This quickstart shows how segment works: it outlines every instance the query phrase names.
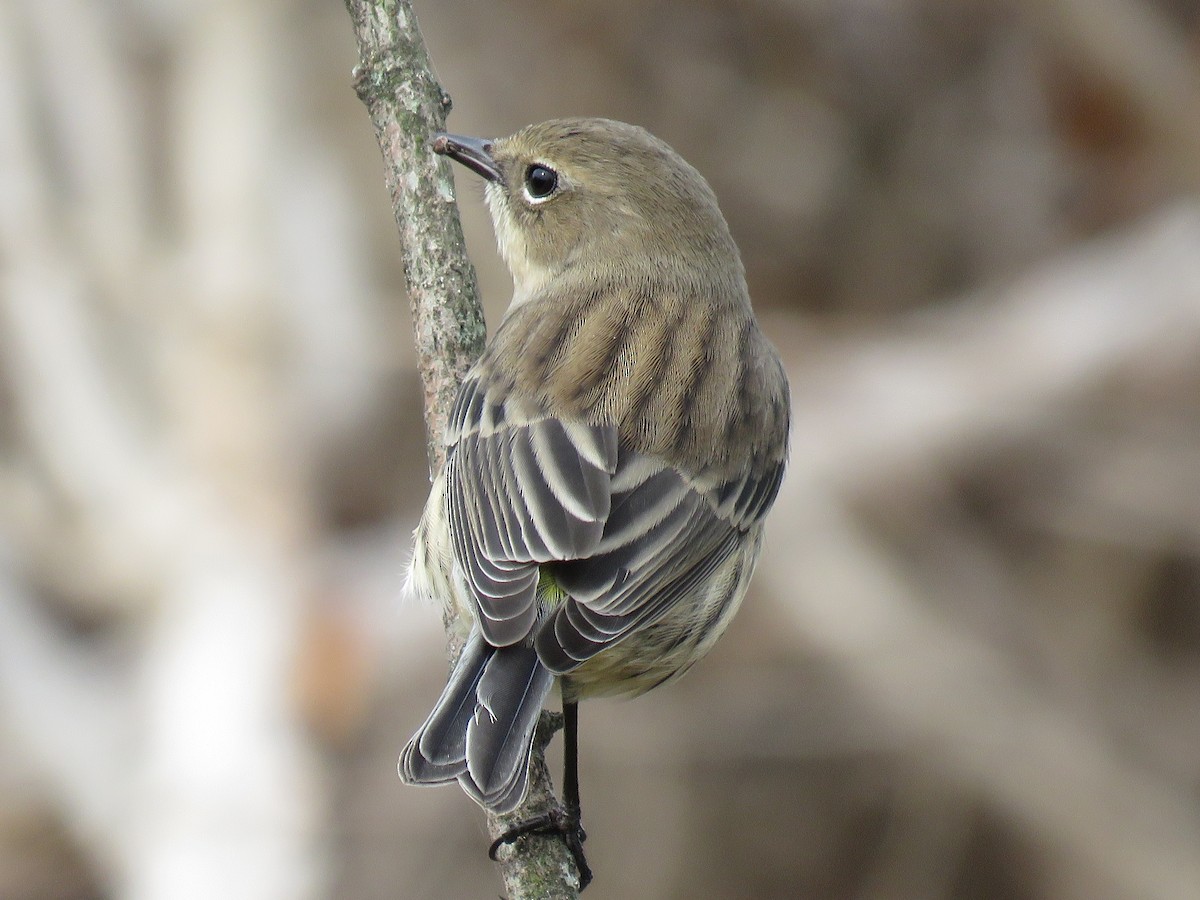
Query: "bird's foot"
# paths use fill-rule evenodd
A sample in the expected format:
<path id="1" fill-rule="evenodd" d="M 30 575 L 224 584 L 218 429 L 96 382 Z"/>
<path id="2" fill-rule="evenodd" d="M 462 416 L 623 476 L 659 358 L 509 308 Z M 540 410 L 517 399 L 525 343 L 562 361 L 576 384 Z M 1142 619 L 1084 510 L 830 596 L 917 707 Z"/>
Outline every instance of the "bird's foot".
<path id="1" fill-rule="evenodd" d="M 583 844 L 587 836 L 582 826 L 579 810 L 557 807 L 517 823 L 493 841 L 488 850 L 489 858 L 496 862 L 500 846 L 513 843 L 523 837 L 531 835 L 548 836 L 560 836 L 573 857 L 579 876 L 579 890 L 586 888 L 593 876 L 584 854 Z"/>

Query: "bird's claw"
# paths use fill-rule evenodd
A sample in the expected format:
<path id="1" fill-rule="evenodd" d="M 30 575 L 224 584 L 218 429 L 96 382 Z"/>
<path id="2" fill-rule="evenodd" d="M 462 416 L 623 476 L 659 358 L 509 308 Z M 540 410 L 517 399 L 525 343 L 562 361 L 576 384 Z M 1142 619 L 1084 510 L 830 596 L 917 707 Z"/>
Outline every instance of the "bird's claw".
<path id="1" fill-rule="evenodd" d="M 495 862 L 501 846 L 513 843 L 523 837 L 531 835 L 548 836 L 560 836 L 571 853 L 579 875 L 579 891 L 583 890 L 592 881 L 592 873 L 587 863 L 582 845 L 588 836 L 582 826 L 579 811 L 556 807 L 517 823 L 493 841 L 489 848 L 488 857 Z"/>

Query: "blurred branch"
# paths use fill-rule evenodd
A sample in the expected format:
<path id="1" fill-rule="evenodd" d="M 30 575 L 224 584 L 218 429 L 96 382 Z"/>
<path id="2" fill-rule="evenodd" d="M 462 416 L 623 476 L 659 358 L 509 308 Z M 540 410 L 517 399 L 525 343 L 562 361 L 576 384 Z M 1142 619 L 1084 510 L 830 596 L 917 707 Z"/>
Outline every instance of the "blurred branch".
<path id="1" fill-rule="evenodd" d="M 125 801 L 134 773 L 127 746 L 134 729 L 130 679 L 77 644 L 63 638 L 55 623 L 24 590 L 14 575 L 9 546 L 0 547 L 0 728 L 17 744 L 22 755 L 36 762 L 36 770 L 57 805 L 69 811 L 77 834 L 88 849 L 96 866 L 108 877 L 119 870 L 123 852 Z"/>
<path id="2" fill-rule="evenodd" d="M 1191 203 L 1126 234 L 1091 245 L 1026 277 L 981 309 L 981 302 L 962 304 L 908 337 L 838 348 L 800 374 L 795 373 L 797 437 L 792 466 L 772 523 L 760 578 L 800 644 L 833 661 L 866 706 L 902 734 L 910 737 L 995 808 L 1069 853 L 1122 896 L 1168 899 L 1187 895 L 1200 881 L 1200 820 L 1186 784 L 1131 758 L 1106 724 L 1048 696 L 1022 661 L 948 616 L 939 616 L 912 579 L 853 519 L 848 500 L 994 444 L 997 433 L 1012 438 L 1062 417 L 1123 373 L 1194 364 L 1200 339 L 1200 210 Z"/>
<path id="3" fill-rule="evenodd" d="M 1184 184 L 1200 190 L 1200 73 L 1193 50 L 1174 32 L 1154 5 L 1123 0 L 1024 0 L 1028 15 L 1062 48 L 1121 91 L 1147 125 Z"/>
<path id="4" fill-rule="evenodd" d="M 921 312 L 881 340 L 827 340 L 790 373 L 795 397 L 795 438 L 789 477 L 834 484 L 847 495 L 892 482 L 937 461 L 963 457 L 994 444 L 998 435 L 1013 439 L 1060 414 L 1111 378 L 1147 367 L 1190 363 L 1200 343 L 1200 205 L 1186 202 L 1126 231 L 1087 245 L 1018 280 L 991 300 L 981 296 L 945 305 L 940 313 Z"/>
<path id="5" fill-rule="evenodd" d="M 406 281 L 411 303 L 419 368 L 424 387 L 427 440 L 431 474 L 439 472 L 444 461 L 442 434 L 461 381 L 484 347 L 486 334 L 473 267 L 467 257 L 448 164 L 430 151 L 431 134 L 443 130 L 451 101 L 435 77 L 410 3 L 405 0 L 346 0 L 360 49 L 360 62 L 355 71 L 355 86 L 372 119 L 385 163 L 385 177 L 400 235 Z M 563 842 L 542 840 L 518 842 L 501 860 L 509 900 L 577 897 L 573 862 Z M 509 822 L 527 818 L 554 801 L 549 773 L 544 760 L 545 741 L 538 741 L 531 762 L 530 788 L 523 805 L 503 822 L 489 813 L 489 831 L 495 838 L 505 831 Z M 459 651 L 454 644 L 454 623 L 446 621 L 452 656 Z M 542 728 L 550 721 L 543 711 Z"/>
<path id="6" fill-rule="evenodd" d="M 759 581 L 772 596 L 781 624 L 791 622 L 797 643 L 833 661 L 862 705 L 921 748 L 926 763 L 984 797 L 988 807 L 1021 824 L 1020 830 L 1066 851 L 1084 871 L 1093 872 L 1119 896 L 1175 900 L 1200 885 L 1200 825 L 1186 785 L 1173 784 L 1151 769 L 1127 759 L 1120 741 L 1076 711 L 1045 696 L 1017 659 L 936 615 L 899 568 L 876 547 L 838 501 L 822 492 L 791 490 L 773 524 L 774 535 L 789 535 L 786 548 L 778 538 L 766 552 Z"/>
<path id="7" fill-rule="evenodd" d="M 82 220 L 76 232 L 91 273 L 103 287 L 98 298 L 119 308 L 144 298 L 129 295 L 128 285 L 135 280 L 146 258 L 146 245 L 152 235 L 151 204 L 152 167 L 137 104 L 136 74 L 121 55 L 126 45 L 108 25 L 108 12 L 100 5 L 83 0 L 57 0 L 51 3 L 22 4 L 36 46 L 55 48 L 53 53 L 30 55 L 30 66 L 50 108 L 71 111 L 52 122 L 66 165 L 74 176 L 72 210 Z M 86 102 L 81 102 L 80 84 L 87 84 Z"/>
<path id="8" fill-rule="evenodd" d="M 259 372 L 231 366 L 220 345 L 245 349 L 269 297 L 251 268 L 231 262 L 198 266 L 205 280 L 154 283 L 155 267 L 143 244 L 139 139 L 102 142 L 97 156 L 81 146 L 53 153 L 54 139 L 76 145 L 79 90 L 36 91 L 36 67 L 18 65 L 17 28 L 0 27 L 0 156 L 10 164 L 0 214 L 0 254 L 9 261 L 0 283 L 0 378 L 12 402 L 6 410 L 16 464 L 26 481 L 5 483 L 18 502 L 0 504 L 0 528 L 21 558 L 20 577 L 0 558 L 1 711 L 68 824 L 113 891 L 127 897 L 311 897 L 319 878 L 321 772 L 291 711 L 292 660 L 302 605 L 291 554 L 307 558 L 293 535 L 298 513 L 248 525 L 236 479 L 246 474 L 244 496 L 269 484 L 280 507 L 295 499 L 296 483 L 266 478 L 267 467 L 232 469 L 201 445 L 213 435 L 227 436 L 242 460 L 278 459 L 277 432 L 240 426 L 267 421 L 280 404 L 254 388 Z M 237 63 L 262 63 L 270 27 L 254 30 L 262 4 L 239 4 L 240 15 L 220 14 L 188 34 L 196 58 L 212 53 L 198 69 L 172 68 L 174 89 L 198 74 L 215 95 L 231 90 L 256 112 L 273 104 L 261 79 L 236 74 Z M 88 82 L 84 60 L 101 53 L 107 18 L 67 15 L 61 27 L 91 30 L 64 42 L 59 31 L 41 17 L 27 56 L 45 67 L 70 67 L 76 87 Z M 93 600 L 86 620 L 129 628 L 125 652 L 100 660 L 85 635 L 73 634 L 40 607 L 45 595 Z M 136 337 L 166 322 L 176 326 L 170 362 L 194 361 L 203 379 L 169 383 L 167 367 L 150 366 Z M 243 181 L 210 201 L 217 214 L 184 230 L 182 255 L 230 231 L 219 205 L 231 195 L 239 205 L 255 191 Z M 241 261 L 261 257 L 262 232 L 241 231 Z M 104 319 L 106 286 L 131 313 L 119 322 Z M 97 63 L 106 94 L 129 77 Z M 228 315 L 196 328 L 197 311 L 217 307 Z M 228 42 L 246 38 L 261 45 L 248 52 L 228 52 Z M 162 398 L 173 402 L 175 417 L 147 413 Z M 243 131 L 215 128 L 224 143 L 239 146 Z M 173 302 L 142 306 L 154 286 Z M 77 204 L 102 210 L 99 220 L 79 218 Z M 83 47 L 96 50 L 69 63 L 58 59 Z M 124 173 L 110 190 L 97 172 Z M 80 238 L 80 225 L 115 233 Z M 211 411 L 204 428 L 180 428 Z M 85 202 L 61 184 L 86 186 Z M 141 385 L 134 373 L 161 377 Z M 228 93 L 213 105 L 229 110 Z"/>

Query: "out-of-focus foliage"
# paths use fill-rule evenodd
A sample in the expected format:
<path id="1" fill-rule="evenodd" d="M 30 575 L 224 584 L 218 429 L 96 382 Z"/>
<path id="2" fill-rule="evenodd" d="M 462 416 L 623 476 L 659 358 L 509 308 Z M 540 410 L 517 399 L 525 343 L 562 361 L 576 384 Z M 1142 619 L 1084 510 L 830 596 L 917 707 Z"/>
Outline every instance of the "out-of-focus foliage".
<path id="1" fill-rule="evenodd" d="M 596 881 L 587 896 L 924 900 L 1173 900 L 1200 895 L 1200 55 L 1200 10 L 1188 0 L 782 0 L 559 3 L 537 0 L 417 2 L 417 12 L 460 133 L 496 135 L 557 114 L 605 115 L 640 123 L 666 139 L 710 178 L 742 248 L 755 304 L 790 368 L 797 409 L 793 461 L 757 581 L 730 635 L 686 680 L 632 703 L 595 703 L 583 708 L 583 795 Z M 0 6 L 0 820 L 0 896 L 17 900 L 492 896 L 497 891 L 478 814 L 460 792 L 402 789 L 394 757 L 439 688 L 445 669 L 437 614 L 400 599 L 409 536 L 427 487 L 420 407 L 396 245 L 373 134 L 350 85 L 355 51 L 344 9 L 314 0 L 24 0 Z M 509 295 L 477 187 L 458 173 L 464 218 L 493 326 Z"/>

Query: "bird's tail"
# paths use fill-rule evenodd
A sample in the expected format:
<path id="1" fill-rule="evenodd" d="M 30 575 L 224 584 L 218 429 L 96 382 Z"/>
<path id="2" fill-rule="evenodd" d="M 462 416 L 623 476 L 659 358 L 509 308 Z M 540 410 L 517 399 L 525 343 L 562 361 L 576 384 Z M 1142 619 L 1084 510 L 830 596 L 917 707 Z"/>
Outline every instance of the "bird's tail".
<path id="1" fill-rule="evenodd" d="M 433 711 L 402 752 L 399 763 L 400 777 L 408 784 L 441 784 L 457 779 L 468 794 L 481 805 L 496 813 L 510 812 L 522 801 L 528 782 L 528 765 L 534 730 L 544 701 L 555 678 L 541 663 L 533 647 L 521 645 L 500 648 L 492 647 L 474 630 Z"/>

